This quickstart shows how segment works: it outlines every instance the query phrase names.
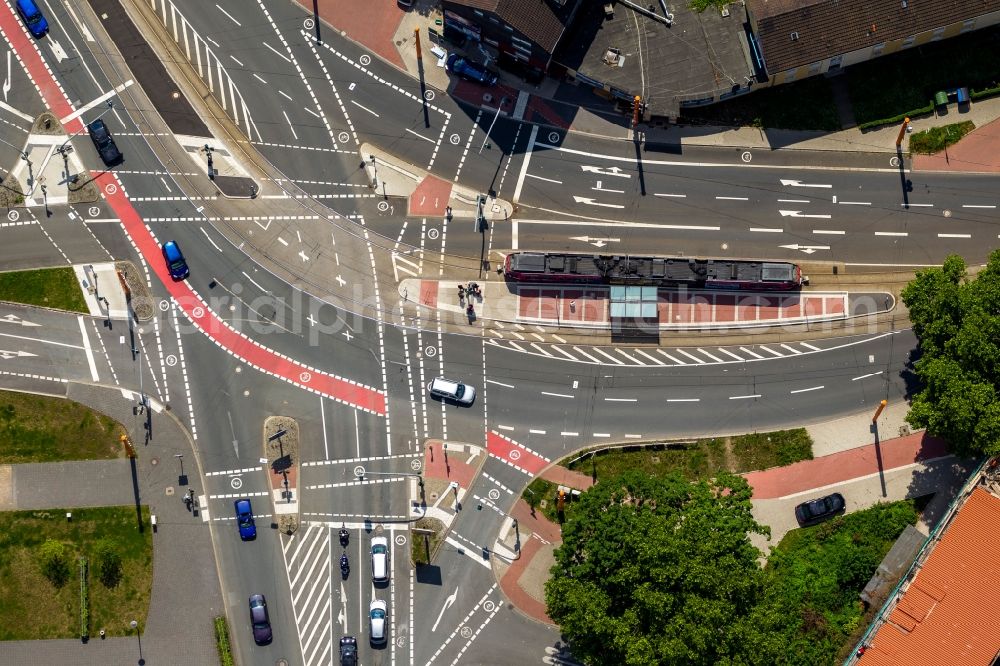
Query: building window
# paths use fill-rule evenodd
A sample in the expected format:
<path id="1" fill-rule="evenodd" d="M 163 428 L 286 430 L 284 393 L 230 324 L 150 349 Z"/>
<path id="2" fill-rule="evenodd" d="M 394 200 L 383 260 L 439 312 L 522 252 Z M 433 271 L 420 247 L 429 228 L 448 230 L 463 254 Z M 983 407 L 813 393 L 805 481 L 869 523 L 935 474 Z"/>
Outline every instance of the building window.
<path id="1" fill-rule="evenodd" d="M 872 57 L 877 57 L 881 55 L 884 51 L 885 43 L 881 43 L 876 45 L 872 49 Z"/>
<path id="2" fill-rule="evenodd" d="M 834 71 L 840 68 L 842 61 L 842 56 L 838 55 L 830 59 L 830 63 L 827 71 Z"/>
<path id="3" fill-rule="evenodd" d="M 529 49 L 532 47 L 532 43 L 528 41 L 512 35 L 511 37 L 511 41 L 518 44 L 522 45 Z"/>
<path id="4" fill-rule="evenodd" d="M 945 29 L 944 27 L 940 27 L 933 30 L 932 41 L 938 41 L 942 39 Z"/>
<path id="5" fill-rule="evenodd" d="M 819 73 L 822 67 L 822 61 L 818 61 L 810 64 L 809 71 L 810 75 L 814 75 Z"/>
<path id="6" fill-rule="evenodd" d="M 473 12 L 476 16 L 480 17 L 484 17 L 484 13 L 480 10 L 478 9 L 474 9 Z"/>
<path id="7" fill-rule="evenodd" d="M 494 16 L 490 16 L 489 19 L 490 22 L 496 25 L 499 25 L 500 23 L 499 19 L 498 19 Z"/>
<path id="8" fill-rule="evenodd" d="M 972 18 L 964 21 L 963 26 L 960 33 L 966 33 L 975 30 L 976 24 L 976 19 Z"/>
<path id="9" fill-rule="evenodd" d="M 509 32 L 513 32 L 513 27 L 509 25 L 504 25 L 504 29 Z"/>
<path id="10" fill-rule="evenodd" d="M 907 48 L 913 45 L 915 41 L 915 35 L 910 35 L 904 40 L 902 44 L 902 48 Z"/>
<path id="11" fill-rule="evenodd" d="M 796 76 L 796 70 L 790 70 L 785 73 L 783 81 L 785 83 L 791 82 L 795 80 Z"/>

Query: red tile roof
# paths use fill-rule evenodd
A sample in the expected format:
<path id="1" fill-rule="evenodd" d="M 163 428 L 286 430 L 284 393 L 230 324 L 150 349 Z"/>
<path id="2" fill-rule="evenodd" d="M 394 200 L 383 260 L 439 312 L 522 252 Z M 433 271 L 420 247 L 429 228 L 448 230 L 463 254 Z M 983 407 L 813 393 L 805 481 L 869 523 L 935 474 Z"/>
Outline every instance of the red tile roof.
<path id="1" fill-rule="evenodd" d="M 858 661 L 859 666 L 911 666 L 919 664 L 938 664 L 952 666 L 988 666 L 1000 649 L 1000 499 L 977 487 L 961 508 L 886 621 L 872 637 L 864 654 Z"/>
<path id="2" fill-rule="evenodd" d="M 828 58 L 935 29 L 1000 10 L 1000 0 L 866 0 L 748 0 L 748 8 L 755 22 L 768 73 L 773 74 Z M 792 40 L 792 32 L 798 35 Z"/>

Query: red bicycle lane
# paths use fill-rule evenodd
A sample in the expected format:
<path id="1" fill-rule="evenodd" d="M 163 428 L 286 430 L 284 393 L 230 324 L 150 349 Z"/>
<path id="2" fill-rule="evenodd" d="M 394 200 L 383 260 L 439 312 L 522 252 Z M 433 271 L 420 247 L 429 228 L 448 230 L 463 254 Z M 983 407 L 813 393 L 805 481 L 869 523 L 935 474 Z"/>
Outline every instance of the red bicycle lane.
<path id="1" fill-rule="evenodd" d="M 161 258 L 161 250 L 152 232 L 129 201 L 117 176 L 110 172 L 96 172 L 91 175 L 101 188 L 102 195 L 121 222 L 127 235 L 189 320 L 219 346 L 235 357 L 254 368 L 307 390 L 379 415 L 384 415 L 386 407 L 385 394 L 373 388 L 305 365 L 266 347 L 242 334 L 220 319 L 191 288 L 186 282 L 173 282 Z M 47 106 L 57 117 L 66 118 L 75 112 L 65 93 L 41 57 L 36 44 L 29 40 L 21 24 L 7 3 L 0 3 L 0 28 Z M 78 117 L 64 124 L 68 132 L 82 131 L 83 125 Z"/>
<path id="2" fill-rule="evenodd" d="M 508 438 L 490 430 L 487 434 L 487 450 L 489 454 L 528 475 L 534 477 L 549 464 L 550 459 Z"/>

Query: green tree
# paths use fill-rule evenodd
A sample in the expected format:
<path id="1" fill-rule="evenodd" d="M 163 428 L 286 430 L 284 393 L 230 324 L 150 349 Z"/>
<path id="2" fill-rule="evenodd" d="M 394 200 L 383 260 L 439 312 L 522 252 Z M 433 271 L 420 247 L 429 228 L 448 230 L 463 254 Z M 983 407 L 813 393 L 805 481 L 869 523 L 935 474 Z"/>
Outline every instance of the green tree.
<path id="1" fill-rule="evenodd" d="M 902 292 L 902 299 L 909 309 L 911 322 L 920 344 L 921 356 L 914 366 L 922 387 L 913 399 L 907 421 L 914 426 L 946 439 L 957 454 L 971 456 L 1000 454 L 1000 401 L 997 396 L 1000 377 L 1000 251 L 994 251 L 984 269 L 973 279 L 969 278 L 964 261 L 958 256 L 949 256 L 941 267 L 922 270 Z"/>
<path id="2" fill-rule="evenodd" d="M 70 575 L 69 558 L 65 544 L 56 540 L 48 539 L 38 547 L 38 557 L 39 565 L 44 576 L 56 587 L 60 587 L 66 583 Z"/>
<path id="3" fill-rule="evenodd" d="M 568 514 L 546 592 L 547 610 L 569 641 L 575 657 L 589 664 L 695 665 L 702 664 L 779 664 L 778 652 L 785 647 L 768 629 L 782 618 L 768 609 L 757 609 L 765 581 L 758 560 L 760 553 L 748 540 L 749 533 L 767 534 L 769 529 L 756 523 L 751 514 L 751 490 L 743 478 L 724 473 L 711 481 L 690 482 L 680 476 L 654 477 L 633 470 L 615 478 L 605 479 L 584 493 Z"/>
<path id="4" fill-rule="evenodd" d="M 95 545 L 95 556 L 99 580 L 107 587 L 112 588 L 118 585 L 122 576 L 122 560 L 117 543 L 111 539 L 104 538 L 99 540 Z"/>

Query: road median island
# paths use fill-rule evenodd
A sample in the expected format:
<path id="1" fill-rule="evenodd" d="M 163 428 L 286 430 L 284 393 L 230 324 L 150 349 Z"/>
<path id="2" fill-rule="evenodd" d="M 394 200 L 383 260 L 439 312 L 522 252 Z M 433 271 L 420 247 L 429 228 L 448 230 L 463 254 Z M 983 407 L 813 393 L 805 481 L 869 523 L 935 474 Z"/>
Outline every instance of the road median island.
<path id="1" fill-rule="evenodd" d="M 291 535 L 299 528 L 299 452 L 300 444 L 298 423 L 293 418 L 284 416 L 271 416 L 265 419 L 263 430 L 263 444 L 268 470 L 270 497 L 278 529 L 282 534 Z"/>

